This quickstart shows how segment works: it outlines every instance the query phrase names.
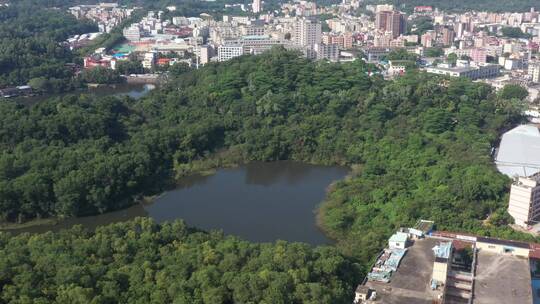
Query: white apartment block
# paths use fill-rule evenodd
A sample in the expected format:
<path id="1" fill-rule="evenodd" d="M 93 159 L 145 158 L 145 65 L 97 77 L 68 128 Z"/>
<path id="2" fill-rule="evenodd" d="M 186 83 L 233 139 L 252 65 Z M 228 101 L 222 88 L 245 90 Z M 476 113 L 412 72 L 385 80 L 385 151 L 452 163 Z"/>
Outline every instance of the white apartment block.
<path id="1" fill-rule="evenodd" d="M 540 175 L 535 175 L 530 177 L 519 177 L 518 180 L 513 183 L 511 187 L 508 211 L 510 215 L 514 218 L 516 224 L 523 227 L 537 223 L 540 213 Z"/>
<path id="2" fill-rule="evenodd" d="M 242 50 L 244 49 L 242 45 L 223 45 L 218 47 L 218 61 L 223 62 L 221 61 L 226 61 L 239 56 L 243 55 L 244 51 Z"/>
<path id="3" fill-rule="evenodd" d="M 254 13 L 258 13 L 262 11 L 262 5 L 261 0 L 253 0 L 252 7 L 253 14 Z"/>
<path id="4" fill-rule="evenodd" d="M 302 46 L 313 48 L 312 47 L 316 44 L 321 42 L 322 32 L 321 23 L 317 21 L 308 19 L 302 19 L 297 22 L 295 28 L 295 44 Z"/>
<path id="5" fill-rule="evenodd" d="M 333 62 L 337 62 L 339 59 L 339 48 L 337 44 L 326 44 L 318 43 L 314 45 L 314 50 L 316 55 L 316 59 L 319 60 L 328 60 Z"/>
<path id="6" fill-rule="evenodd" d="M 528 74 L 532 81 L 532 82 L 539 83 L 540 81 L 540 61 L 539 63 L 535 63 L 529 64 L 528 69 Z"/>
<path id="7" fill-rule="evenodd" d="M 148 69 L 152 69 L 155 65 L 157 54 L 154 52 L 147 52 L 146 54 L 145 52 L 144 58 L 142 62 L 143 68 Z"/>
<path id="8" fill-rule="evenodd" d="M 130 41 L 140 41 L 141 37 L 141 32 L 139 26 L 134 24 L 127 28 L 124 28 L 123 30 L 123 34 L 126 39 Z"/>

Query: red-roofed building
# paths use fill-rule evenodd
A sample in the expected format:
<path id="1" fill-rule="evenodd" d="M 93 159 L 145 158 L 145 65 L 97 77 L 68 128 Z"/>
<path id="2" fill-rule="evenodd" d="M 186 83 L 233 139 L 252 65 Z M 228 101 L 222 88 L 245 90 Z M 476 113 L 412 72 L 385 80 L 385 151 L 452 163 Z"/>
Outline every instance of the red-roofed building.
<path id="1" fill-rule="evenodd" d="M 171 59 L 167 58 L 160 58 L 158 59 L 157 60 L 157 65 L 162 66 L 166 66 L 170 65 L 170 63 Z"/>

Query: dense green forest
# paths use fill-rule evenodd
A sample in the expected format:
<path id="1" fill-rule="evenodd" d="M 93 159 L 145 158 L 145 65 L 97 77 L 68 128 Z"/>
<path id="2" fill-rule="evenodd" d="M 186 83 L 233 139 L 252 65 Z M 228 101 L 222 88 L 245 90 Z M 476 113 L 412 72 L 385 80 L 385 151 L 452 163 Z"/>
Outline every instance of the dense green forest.
<path id="1" fill-rule="evenodd" d="M 0 303 L 60 303 L 64 304 L 149 303 L 207 304 L 228 303 L 265 303 L 269 304 L 302 303 L 349 303 L 356 283 L 359 279 L 357 267 L 333 247 L 320 247 L 313 249 L 308 244 L 277 242 L 273 244 L 254 244 L 216 232 L 208 233 L 194 231 L 179 221 L 158 225 L 147 219 L 139 218 L 128 222 L 101 227 L 94 232 L 89 232 L 77 227 L 56 234 L 50 233 L 35 235 L 26 234 L 15 237 L 0 232 Z"/>
<path id="2" fill-rule="evenodd" d="M 73 84 L 71 80 L 73 76 L 73 71 L 66 64 L 74 61 L 74 55 L 60 43 L 70 35 L 97 31 L 97 26 L 91 23 L 77 20 L 66 13 L 56 10 L 39 8 L 15 4 L 8 7 L 0 7 L 0 87 L 27 84 L 32 78 L 42 78 L 47 80 L 51 91 L 59 91 L 68 90 Z"/>
<path id="3" fill-rule="evenodd" d="M 537 11 L 540 10 L 540 2 L 536 0 L 460 0 L 448 1 L 438 0 L 368 0 L 368 3 L 375 4 L 390 3 L 395 5 L 400 9 L 411 13 L 416 6 L 432 6 L 444 11 L 461 12 L 473 10 L 478 11 L 505 12 L 528 12 L 531 8 L 535 8 Z"/>
<path id="4" fill-rule="evenodd" d="M 294 53 L 276 49 L 262 56 L 246 56 L 221 64 L 211 64 L 199 70 L 182 74 L 163 88 L 140 100 L 70 96 L 53 99 L 28 107 L 7 103 L 0 104 L 0 200 L 1 218 L 6 221 L 22 221 L 38 217 L 66 217 L 105 212 L 124 207 L 143 195 L 159 192 L 176 178 L 208 168 L 247 161 L 289 159 L 316 163 L 356 165 L 359 169 L 354 178 L 338 184 L 321 214 L 321 222 L 330 234 L 352 246 L 361 246 L 353 254 L 367 253 L 369 247 L 378 248 L 383 237 L 398 226 L 411 224 L 420 217 L 435 219 L 444 228 L 506 235 L 510 230 L 499 227 L 508 221 L 504 208 L 509 180 L 495 170 L 488 153 L 500 133 L 520 120 L 519 100 L 513 94 L 495 95 L 489 86 L 462 79 L 446 80 L 420 72 L 412 72 L 392 82 L 367 76 L 368 67 L 361 60 L 346 65 L 307 61 Z M 489 216 L 488 223 L 481 222 Z"/>

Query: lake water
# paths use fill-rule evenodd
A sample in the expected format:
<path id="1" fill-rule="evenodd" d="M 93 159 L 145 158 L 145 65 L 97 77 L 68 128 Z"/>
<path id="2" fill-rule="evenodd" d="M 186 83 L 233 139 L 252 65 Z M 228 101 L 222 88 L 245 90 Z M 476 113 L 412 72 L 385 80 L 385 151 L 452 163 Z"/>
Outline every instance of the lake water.
<path id="1" fill-rule="evenodd" d="M 287 161 L 266 163 L 257 162 L 236 168 L 219 170 L 212 176 L 195 176 L 182 179 L 177 189 L 163 193 L 151 204 L 137 205 L 127 209 L 102 215 L 82 218 L 70 219 L 54 226 L 39 226 L 17 231 L 39 232 L 63 229 L 78 223 L 90 228 L 100 225 L 126 220 L 138 216 L 149 216 L 160 222 L 184 218 L 188 225 L 206 230 L 221 229 L 227 234 L 233 234 L 250 241 L 259 242 L 270 242 L 280 239 L 290 241 L 299 241 L 317 245 L 330 242 L 316 226 L 315 210 L 325 197 L 327 187 L 334 181 L 342 179 L 348 173 L 348 169 L 343 167 L 335 167 L 317 166 Z"/>

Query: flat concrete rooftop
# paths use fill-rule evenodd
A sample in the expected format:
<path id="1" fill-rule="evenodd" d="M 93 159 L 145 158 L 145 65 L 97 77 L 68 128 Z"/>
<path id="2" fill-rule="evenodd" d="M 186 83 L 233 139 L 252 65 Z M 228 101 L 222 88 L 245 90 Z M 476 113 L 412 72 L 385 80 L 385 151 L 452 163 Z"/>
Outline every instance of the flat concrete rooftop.
<path id="1" fill-rule="evenodd" d="M 475 279 L 474 304 L 505 304 L 509 303 L 516 304 L 532 304 L 532 292 L 529 262 L 527 259 L 513 256 L 496 254 L 487 252 L 478 251 L 477 270 Z"/>
<path id="2" fill-rule="evenodd" d="M 422 239 L 415 241 L 413 245 L 409 247 L 396 272 L 393 274 L 389 283 L 369 281 L 365 284 L 370 288 L 375 289 L 377 293 L 377 303 L 396 304 L 431 304 L 435 296 L 430 287 L 430 283 L 433 269 L 434 257 L 432 248 L 440 242 L 434 239 Z"/>

